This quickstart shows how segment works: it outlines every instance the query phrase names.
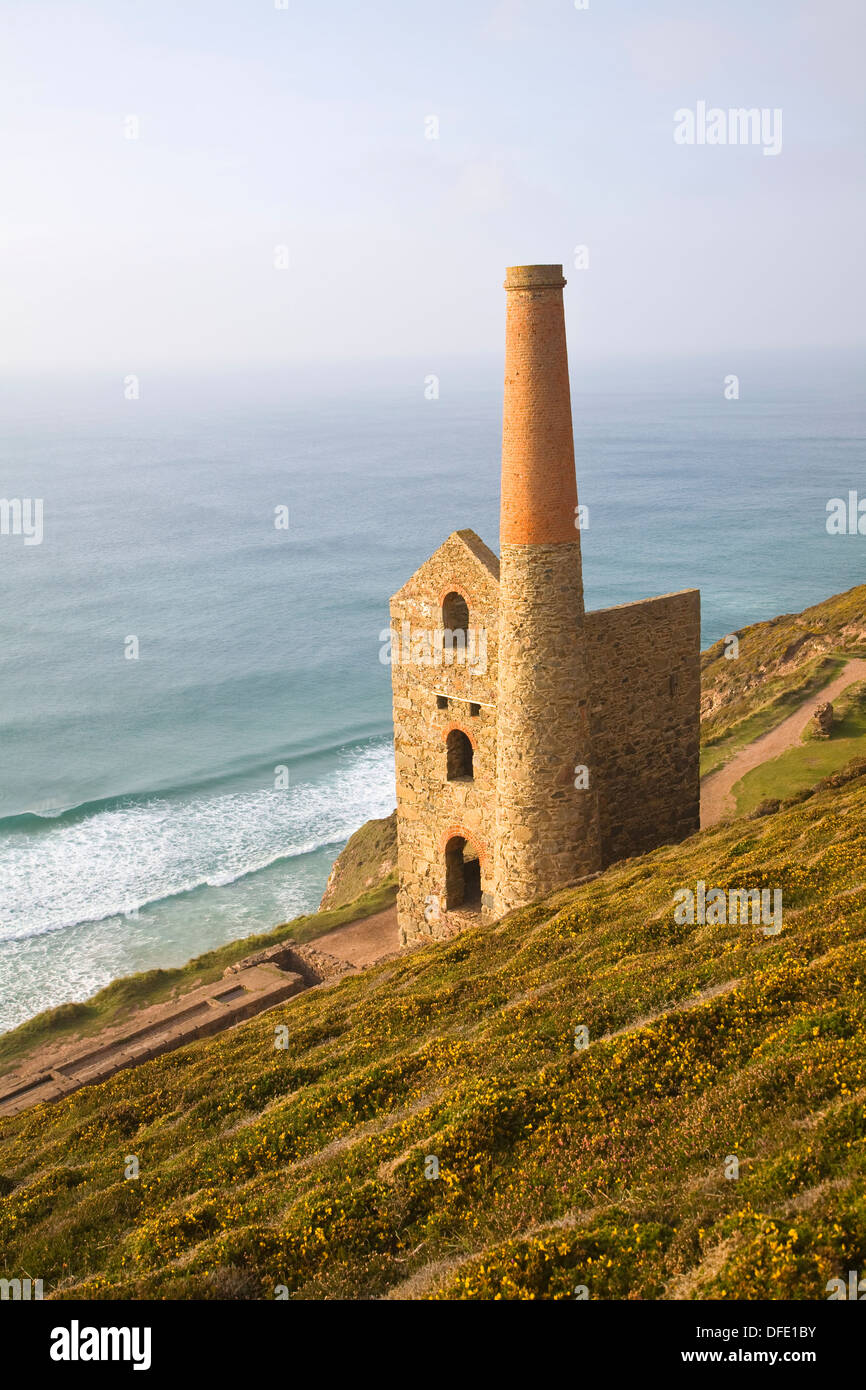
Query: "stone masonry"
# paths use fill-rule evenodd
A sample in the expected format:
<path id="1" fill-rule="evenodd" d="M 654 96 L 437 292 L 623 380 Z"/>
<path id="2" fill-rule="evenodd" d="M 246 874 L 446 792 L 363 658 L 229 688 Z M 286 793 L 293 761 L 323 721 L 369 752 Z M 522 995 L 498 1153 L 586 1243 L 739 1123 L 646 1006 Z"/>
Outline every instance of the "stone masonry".
<path id="1" fill-rule="evenodd" d="M 454 533 L 391 601 L 392 669 L 398 820 L 398 918 L 404 943 L 421 935 L 448 936 L 465 924 L 463 903 L 446 908 L 445 851 L 449 842 L 463 839 L 463 858 L 474 857 L 479 861 L 481 899 L 485 907 L 492 903 L 493 879 L 492 835 L 495 817 L 497 659 L 498 640 L 498 559 L 471 530 Z M 443 600 L 455 591 L 465 599 L 470 617 L 470 632 L 461 657 L 459 645 L 435 651 L 435 632 L 444 632 L 442 614 Z M 448 736 L 461 731 L 473 746 L 473 779 L 447 779 Z"/>
<path id="2" fill-rule="evenodd" d="M 85 1086 L 102 1083 L 121 1070 L 138 1065 L 197 1040 L 217 1034 L 283 1002 L 310 987 L 334 982 L 355 967 L 314 947 L 286 940 L 250 955 L 226 967 L 223 980 L 191 990 L 175 1000 L 145 1009 L 142 1021 L 109 1027 L 95 1040 L 74 1050 L 47 1069 L 32 1070 L 26 1061 L 21 1071 L 12 1072 L 0 1080 L 0 1116 L 13 1115 L 40 1103 L 58 1100 Z"/>
<path id="3" fill-rule="evenodd" d="M 573 543 L 558 545 L 503 545 L 500 591 L 500 650 L 509 656 L 499 667 L 497 738 L 497 784 L 494 906 L 498 915 L 601 867 L 596 787 L 577 787 L 577 768 L 592 764 L 579 548 Z"/>
<path id="4" fill-rule="evenodd" d="M 402 943 L 450 936 L 472 923 L 494 918 L 625 858 L 683 838 L 699 829 L 699 593 L 694 589 L 587 614 L 584 610 L 571 411 L 560 266 L 523 266 L 508 270 L 502 467 L 501 562 L 471 530 L 456 531 L 407 582 L 390 603 L 398 835 L 398 917 Z"/>

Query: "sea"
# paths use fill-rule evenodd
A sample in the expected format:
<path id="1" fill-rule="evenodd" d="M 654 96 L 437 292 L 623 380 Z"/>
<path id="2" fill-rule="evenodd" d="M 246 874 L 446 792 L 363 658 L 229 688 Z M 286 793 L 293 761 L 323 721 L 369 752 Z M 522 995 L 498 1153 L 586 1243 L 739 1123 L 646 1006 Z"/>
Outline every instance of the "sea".
<path id="1" fill-rule="evenodd" d="M 326 364 L 198 373 L 164 369 L 9 377 L 0 383 L 0 498 L 41 501 L 41 537 L 18 535 L 10 511 L 0 547 L 0 1032 L 44 1009 L 87 997 L 120 975 L 184 963 L 197 954 L 316 909 L 334 859 L 354 829 L 395 806 L 387 654 L 388 598 L 453 530 L 470 527 L 497 549 L 502 361 L 491 359 Z M 587 607 L 597 608 L 693 586 L 702 589 L 703 646 L 758 620 L 799 609 L 866 580 L 866 536 L 827 533 L 827 502 L 855 490 L 866 499 L 864 361 L 853 354 L 742 354 L 661 364 L 572 362 L 574 415 Z"/>

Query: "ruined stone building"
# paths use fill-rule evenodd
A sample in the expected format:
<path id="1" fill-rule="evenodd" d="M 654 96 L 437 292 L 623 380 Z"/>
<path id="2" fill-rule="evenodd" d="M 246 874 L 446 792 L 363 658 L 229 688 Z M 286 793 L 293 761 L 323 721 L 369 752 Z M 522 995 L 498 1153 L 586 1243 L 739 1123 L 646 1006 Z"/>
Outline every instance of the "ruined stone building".
<path id="1" fill-rule="evenodd" d="M 620 860 L 686 837 L 699 829 L 699 591 L 688 590 L 593 612 L 584 612 L 580 532 L 560 265 L 508 269 L 499 559 L 472 530 L 456 530 L 391 600 L 391 645 L 398 829 L 398 915 L 402 942 L 449 936 L 469 923 L 492 919 Z"/>

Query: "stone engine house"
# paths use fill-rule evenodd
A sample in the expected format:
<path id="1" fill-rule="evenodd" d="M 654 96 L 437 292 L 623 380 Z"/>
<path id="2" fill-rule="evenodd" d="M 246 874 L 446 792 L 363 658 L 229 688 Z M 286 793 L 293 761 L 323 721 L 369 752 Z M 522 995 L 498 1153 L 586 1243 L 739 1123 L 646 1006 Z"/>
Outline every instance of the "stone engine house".
<path id="1" fill-rule="evenodd" d="M 593 612 L 584 612 L 579 519 L 562 290 L 562 267 L 511 266 L 505 282 L 507 301 L 499 559 L 472 530 L 455 531 L 391 600 L 391 646 L 398 830 L 398 917 L 402 943 L 452 935 L 472 922 L 490 920 L 622 860 L 699 830 L 700 592 L 688 590 Z"/>

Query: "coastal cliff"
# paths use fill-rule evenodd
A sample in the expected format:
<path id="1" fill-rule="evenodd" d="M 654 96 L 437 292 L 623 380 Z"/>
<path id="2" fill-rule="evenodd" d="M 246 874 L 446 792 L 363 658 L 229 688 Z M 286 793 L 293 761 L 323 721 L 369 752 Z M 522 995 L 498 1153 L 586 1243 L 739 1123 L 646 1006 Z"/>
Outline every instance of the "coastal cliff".
<path id="1" fill-rule="evenodd" d="M 396 881 L 397 848 L 396 827 L 396 810 L 389 817 L 368 821 L 353 834 L 333 865 L 319 909 L 323 911 L 341 908 L 353 902 L 364 894 Z"/>

